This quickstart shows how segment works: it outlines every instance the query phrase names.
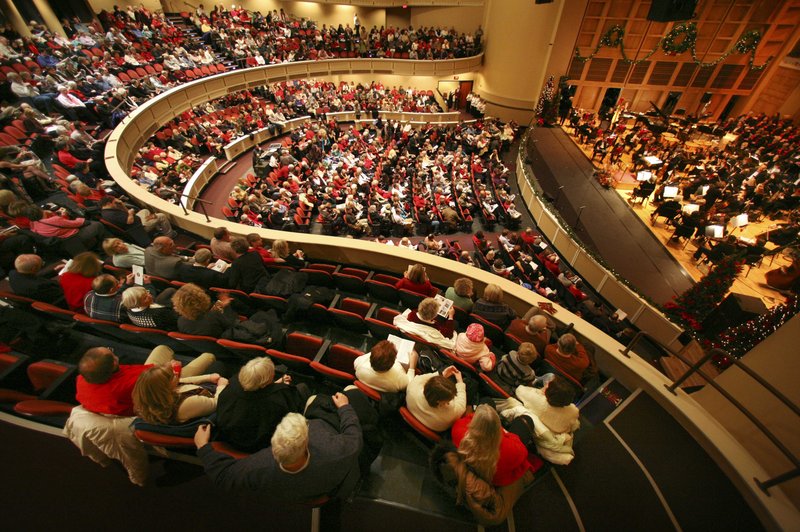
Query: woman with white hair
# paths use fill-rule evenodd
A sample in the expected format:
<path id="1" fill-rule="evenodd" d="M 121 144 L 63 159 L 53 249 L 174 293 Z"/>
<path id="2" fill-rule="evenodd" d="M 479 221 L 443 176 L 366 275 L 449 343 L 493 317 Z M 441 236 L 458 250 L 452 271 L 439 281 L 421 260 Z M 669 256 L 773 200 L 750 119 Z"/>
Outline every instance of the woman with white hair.
<path id="1" fill-rule="evenodd" d="M 121 302 L 127 313 L 129 320 L 138 327 L 153 328 L 170 331 L 176 329 L 178 317 L 172 307 L 155 302 L 153 294 L 142 286 L 132 286 L 123 292 Z M 159 296 L 159 300 L 164 301 L 176 289 L 167 289 Z M 163 293 L 170 292 L 170 294 Z"/>
<path id="2" fill-rule="evenodd" d="M 268 446 L 277 425 L 286 414 L 292 412 L 301 412 L 309 395 L 308 388 L 303 384 L 291 386 L 291 376 L 285 375 L 275 380 L 275 363 L 268 357 L 259 357 L 251 360 L 241 368 L 238 374 L 232 378 L 229 387 L 220 395 L 217 411 L 217 428 L 219 432 L 218 438 L 243 451 L 255 452 Z"/>

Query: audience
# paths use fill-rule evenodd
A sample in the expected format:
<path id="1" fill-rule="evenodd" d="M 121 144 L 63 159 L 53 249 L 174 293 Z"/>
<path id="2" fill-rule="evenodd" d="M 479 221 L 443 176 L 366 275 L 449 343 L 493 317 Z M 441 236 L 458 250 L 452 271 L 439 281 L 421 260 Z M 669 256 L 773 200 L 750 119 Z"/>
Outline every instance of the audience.
<path id="1" fill-rule="evenodd" d="M 76 311 L 82 311 L 86 294 L 92 290 L 93 280 L 102 272 L 102 262 L 96 254 L 91 252 L 85 252 L 77 255 L 66 264 L 59 276 L 58 280 L 63 290 L 64 294 L 69 310 Z"/>
<path id="2" fill-rule="evenodd" d="M 474 294 L 472 281 L 467 278 L 458 278 L 454 283 L 452 287 L 448 287 L 445 294 L 446 298 L 454 302 L 454 305 L 467 313 L 471 312 L 473 305 L 472 297 Z"/>
<path id="3" fill-rule="evenodd" d="M 226 294 L 220 294 L 216 302 L 212 304 L 209 295 L 200 287 L 192 283 L 188 283 L 179 288 L 172 297 L 172 303 L 174 310 L 178 316 L 177 326 L 179 331 L 187 334 L 216 337 L 221 337 L 224 331 L 233 326 L 238 320 L 238 316 L 231 307 L 232 298 Z"/>
<path id="4" fill-rule="evenodd" d="M 484 288 L 483 296 L 476 301 L 473 307 L 472 312 L 503 329 L 507 327 L 511 321 L 516 318 L 516 313 L 513 309 L 503 302 L 503 291 L 498 285 L 490 284 Z"/>
<path id="5" fill-rule="evenodd" d="M 478 365 L 482 371 L 489 372 L 494 368 L 496 360 L 495 354 L 491 352 L 484 339 L 484 330 L 483 326 L 477 323 L 472 323 L 466 328 L 466 332 L 458 333 L 455 344 L 455 354 L 469 363 Z"/>
<path id="6" fill-rule="evenodd" d="M 60 283 L 56 280 L 45 277 L 40 274 L 43 264 L 42 258 L 34 254 L 21 254 L 14 261 L 14 269 L 7 275 L 11 289 L 15 294 L 58 306 L 66 305 L 64 293 Z"/>

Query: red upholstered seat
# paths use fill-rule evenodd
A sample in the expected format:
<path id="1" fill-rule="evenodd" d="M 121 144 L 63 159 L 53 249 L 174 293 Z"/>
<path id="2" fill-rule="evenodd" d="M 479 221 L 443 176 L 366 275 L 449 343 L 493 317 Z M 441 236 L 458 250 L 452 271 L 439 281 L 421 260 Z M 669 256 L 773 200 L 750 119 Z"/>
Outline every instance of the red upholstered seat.
<path id="1" fill-rule="evenodd" d="M 143 430 L 135 430 L 134 434 L 137 439 L 143 443 L 148 445 L 164 447 L 193 448 L 194 444 L 193 438 L 189 438 L 169 435 Z"/>
<path id="2" fill-rule="evenodd" d="M 27 369 L 28 377 L 35 392 L 40 393 L 44 391 L 48 388 L 58 379 L 63 375 L 73 369 L 73 366 L 66 365 L 48 360 L 43 360 L 31 364 Z"/>
<path id="3" fill-rule="evenodd" d="M 17 413 L 28 416 L 69 416 L 75 405 L 59 401 L 35 399 L 21 401 L 15 404 L 14 409 Z"/>
<path id="4" fill-rule="evenodd" d="M 4 389 L 0 389 L 0 403 L 17 403 L 23 401 L 33 400 L 37 398 L 35 395 L 24 393 L 16 390 Z"/>
<path id="5" fill-rule="evenodd" d="M 419 421 L 404 405 L 398 410 L 401 416 L 407 424 L 419 434 L 427 440 L 435 443 L 441 440 L 441 435 L 430 429 Z"/>
<path id="6" fill-rule="evenodd" d="M 309 360 L 314 360 L 324 343 L 322 338 L 303 333 L 293 332 L 287 335 L 286 344 L 286 351 L 291 354 L 303 357 Z"/>
<path id="7" fill-rule="evenodd" d="M 250 456 L 250 454 L 239 450 L 224 442 L 219 441 L 215 441 L 211 443 L 212 448 L 217 451 L 222 453 L 227 454 L 232 457 L 237 459 L 241 459 Z"/>

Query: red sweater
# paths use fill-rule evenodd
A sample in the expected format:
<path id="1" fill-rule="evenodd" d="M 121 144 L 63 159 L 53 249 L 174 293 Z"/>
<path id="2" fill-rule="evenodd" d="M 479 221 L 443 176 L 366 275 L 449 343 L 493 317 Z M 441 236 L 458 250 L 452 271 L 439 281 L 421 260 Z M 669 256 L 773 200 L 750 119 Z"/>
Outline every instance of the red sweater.
<path id="1" fill-rule="evenodd" d="M 411 291 L 415 293 L 431 297 L 435 296 L 438 292 L 438 289 L 431 284 L 429 280 L 421 284 L 412 282 L 408 278 L 404 277 L 399 281 L 397 282 L 395 286 L 397 290 L 404 289 Z"/>
<path id="2" fill-rule="evenodd" d="M 108 382 L 101 384 L 90 384 L 81 376 L 77 376 L 76 389 L 76 398 L 83 407 L 92 412 L 122 416 L 134 416 L 133 408 L 132 391 L 140 374 L 153 365 L 120 365 L 118 371 L 114 373 Z"/>
<path id="3" fill-rule="evenodd" d="M 92 288 L 93 277 L 86 277 L 78 273 L 66 272 L 60 275 L 58 279 L 63 291 L 70 310 L 83 313 L 84 305 L 83 301 L 85 296 Z"/>
<path id="4" fill-rule="evenodd" d="M 497 487 L 509 485 L 513 483 L 524 475 L 526 471 L 533 468 L 528 459 L 529 452 L 517 435 L 504 430 L 500 446 L 500 451 L 495 473 L 491 483 Z M 454 445 L 459 446 L 466 433 L 473 414 L 468 414 L 455 422 L 451 430 L 451 436 Z"/>

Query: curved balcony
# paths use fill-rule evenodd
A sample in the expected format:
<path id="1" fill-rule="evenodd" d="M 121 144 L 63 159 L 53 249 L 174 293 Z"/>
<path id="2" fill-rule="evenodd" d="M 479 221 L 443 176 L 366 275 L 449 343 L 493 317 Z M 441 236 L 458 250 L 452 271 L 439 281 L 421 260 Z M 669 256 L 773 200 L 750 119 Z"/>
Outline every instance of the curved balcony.
<path id="1" fill-rule="evenodd" d="M 366 268 L 403 272 L 409 263 L 420 263 L 426 266 L 429 275 L 439 283 L 450 284 L 459 277 L 471 277 L 479 294 L 488 283 L 499 284 L 505 292 L 506 302 L 519 313 L 524 313 L 534 304 L 545 300 L 533 292 L 488 272 L 433 255 L 363 240 L 258 229 L 219 219 L 208 221 L 202 214 L 194 212 L 185 213 L 181 207 L 152 195 L 130 178 L 129 171 L 139 148 L 164 124 L 188 108 L 229 93 L 275 81 L 330 75 L 372 73 L 435 76 L 472 70 L 480 66 L 481 56 L 459 60 L 431 62 L 359 59 L 282 64 L 232 72 L 202 79 L 171 89 L 132 112 L 110 135 L 104 156 L 110 174 L 132 199 L 167 214 L 174 225 L 210 239 L 214 227 L 226 227 L 234 234 L 258 233 L 265 239 L 281 238 L 304 249 L 308 257 L 323 257 L 327 260 L 359 264 Z M 754 479 L 764 480 L 770 477 L 749 452 L 707 411 L 690 396 L 679 389 L 673 394 L 665 388 L 672 382 L 642 358 L 623 353 L 623 345 L 565 309 L 558 307 L 554 319 L 565 324 L 573 323 L 575 333 L 590 340 L 596 347 L 596 361 L 604 374 L 611 375 L 631 390 L 641 389 L 651 396 L 684 427 L 729 476 L 731 480 L 770 528 L 790 529 L 798 523 L 796 511 L 781 493 L 761 491 Z M 199 187 L 216 173 L 216 161 L 211 161 L 194 175 L 192 189 Z M 541 210 L 531 203 L 535 220 L 548 232 Z M 553 236 L 556 245 L 575 246 L 561 236 Z M 529 204 L 533 194 L 529 189 L 523 195 Z M 599 280 L 589 274 L 588 279 L 593 283 Z M 574 257 L 568 253 L 564 257 L 570 261 Z M 648 327 L 650 322 L 642 321 L 641 326 Z M 632 299 L 630 306 L 639 304 Z"/>

